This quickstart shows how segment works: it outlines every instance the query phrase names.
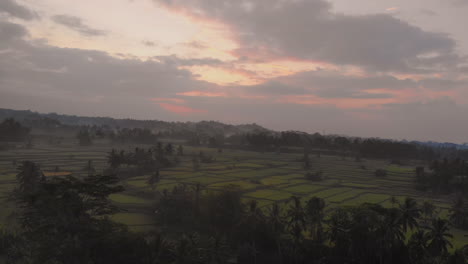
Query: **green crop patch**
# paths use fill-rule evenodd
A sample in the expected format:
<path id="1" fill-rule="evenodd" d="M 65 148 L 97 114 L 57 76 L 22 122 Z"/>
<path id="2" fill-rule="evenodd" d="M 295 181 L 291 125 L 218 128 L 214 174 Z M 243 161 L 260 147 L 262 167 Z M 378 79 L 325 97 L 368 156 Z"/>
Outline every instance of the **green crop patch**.
<path id="1" fill-rule="evenodd" d="M 299 185 L 285 188 L 282 190 L 292 193 L 297 193 L 301 195 L 307 195 L 325 189 L 326 187 L 321 185 L 303 184 Z"/>
<path id="2" fill-rule="evenodd" d="M 287 184 L 289 183 L 289 177 L 286 175 L 282 175 L 284 176 L 274 176 L 261 179 L 262 184 L 266 185 L 270 185 L 270 186 L 274 185 L 278 185 Z"/>
<path id="3" fill-rule="evenodd" d="M 341 186 L 345 187 L 360 188 L 375 188 L 379 187 L 377 185 L 369 184 L 360 183 L 350 182 L 344 182 L 346 183 L 341 183 L 340 182 Z"/>
<path id="4" fill-rule="evenodd" d="M 390 196 L 385 194 L 381 194 L 365 193 L 353 199 L 347 201 L 343 204 L 350 205 L 357 205 L 365 203 L 381 203 L 390 198 Z"/>
<path id="5" fill-rule="evenodd" d="M 253 198 L 267 199 L 274 200 L 279 200 L 286 199 L 292 196 L 292 194 L 287 192 L 269 189 L 262 189 L 264 190 L 260 190 L 253 192 L 246 193 L 245 196 Z"/>
<path id="6" fill-rule="evenodd" d="M 139 232 L 151 231 L 155 228 L 154 225 L 155 221 L 154 220 L 151 216 L 145 214 L 131 213 L 118 213 L 114 215 L 113 214 L 112 219 L 115 221 L 129 226 L 132 231 Z"/>
<path id="7" fill-rule="evenodd" d="M 242 190 L 247 190 L 254 189 L 262 185 L 246 181 L 229 181 L 227 182 L 223 182 L 210 185 L 207 187 L 213 188 L 217 188 L 221 189 L 227 186 L 233 185 L 238 186 Z"/>
<path id="8" fill-rule="evenodd" d="M 361 194 L 361 192 L 355 190 L 351 190 L 349 191 L 337 194 L 326 199 L 328 202 L 337 203 L 341 203 L 347 200 L 353 199 Z"/>
<path id="9" fill-rule="evenodd" d="M 147 180 L 128 180 L 127 183 L 128 185 L 139 188 L 147 187 L 150 185 L 147 182 Z"/>
<path id="10" fill-rule="evenodd" d="M 340 187 L 338 188 L 329 188 L 312 194 L 310 197 L 317 197 L 326 199 L 326 198 L 339 194 L 347 192 L 353 189 L 349 188 L 344 188 Z"/>
<path id="11" fill-rule="evenodd" d="M 147 205 L 151 205 L 152 203 L 152 201 L 140 197 L 123 194 L 113 194 L 108 198 L 113 201 L 118 203 L 127 204 Z"/>

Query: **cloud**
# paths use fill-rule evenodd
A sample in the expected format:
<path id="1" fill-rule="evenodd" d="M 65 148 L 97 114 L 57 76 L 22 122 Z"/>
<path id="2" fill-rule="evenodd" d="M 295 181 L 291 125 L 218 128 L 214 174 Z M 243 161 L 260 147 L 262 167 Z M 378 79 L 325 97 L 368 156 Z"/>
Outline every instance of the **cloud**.
<path id="1" fill-rule="evenodd" d="M 157 46 L 157 43 L 153 41 L 142 41 L 142 44 L 146 46 L 151 47 Z"/>
<path id="2" fill-rule="evenodd" d="M 235 85 L 223 86 L 197 80 L 197 76 L 185 69 L 183 65 L 198 63 L 218 63 L 207 59 L 194 60 L 169 56 L 143 60 L 132 57 L 117 58 L 105 52 L 91 50 L 60 48 L 28 38 L 28 31 L 23 26 L 7 22 L 0 22 L 0 105 L 5 108 L 28 109 L 44 112 L 57 112 L 69 114 L 186 121 L 207 120 L 218 120 L 230 123 L 249 123 L 256 122 L 271 128 L 284 130 L 295 129 L 313 132 L 325 130 L 329 133 L 337 133 L 350 135 L 436 139 L 461 141 L 465 137 L 468 126 L 464 121 L 467 109 L 460 100 L 466 100 L 467 96 L 459 96 L 458 91 L 466 90 L 468 80 L 443 78 L 428 78 L 420 80 L 402 79 L 382 74 L 346 75 L 339 71 L 320 69 L 272 79 L 262 84 L 254 85 Z M 446 138 L 442 136 L 442 128 L 436 128 L 440 122 L 451 128 Z M 452 96 L 444 101 L 436 100 L 446 94 Z M 411 118 L 417 118 L 416 125 L 411 122 Z"/>
<path id="3" fill-rule="evenodd" d="M 159 103 L 160 106 L 164 109 L 170 112 L 172 112 L 178 114 L 188 114 L 203 113 L 207 111 L 205 110 L 197 109 L 181 105 L 172 104 L 166 103 Z"/>
<path id="4" fill-rule="evenodd" d="M 24 6 L 20 5 L 14 0 L 1 0 L 0 3 L 0 14 L 4 13 L 8 15 L 26 20 L 30 20 L 37 19 L 38 15 Z"/>
<path id="5" fill-rule="evenodd" d="M 102 36 L 107 34 L 107 32 L 105 31 L 92 28 L 84 24 L 81 18 L 73 16 L 67 15 L 56 15 L 52 17 L 52 20 L 56 23 L 66 27 L 79 33 L 85 36 Z"/>
<path id="6" fill-rule="evenodd" d="M 427 16 L 436 16 L 438 15 L 437 12 L 434 11 L 429 9 L 424 8 L 420 10 L 420 13 Z"/>
<path id="7" fill-rule="evenodd" d="M 456 42 L 446 34 L 425 31 L 387 14 L 352 15 L 336 14 L 331 11 L 331 6 L 328 2 L 321 0 L 299 0 L 295 1 L 273 0 L 260 0 L 252 2 L 223 0 L 153 0 L 167 8 L 194 18 L 226 24 L 240 45 L 239 51 L 249 50 L 249 53 L 263 53 L 270 57 L 281 56 L 312 60 L 321 60 L 331 63 L 342 65 L 354 65 L 363 67 L 370 71 L 387 72 L 430 72 L 443 67 L 452 67 L 458 63 L 459 58 L 456 54 Z M 421 59 L 431 54 L 431 60 Z M 240 51 L 239 56 L 244 55 Z"/>
<path id="8" fill-rule="evenodd" d="M 211 58 L 181 58 L 175 55 L 170 55 L 166 56 L 158 56 L 152 57 L 164 63 L 173 65 L 174 66 L 190 66 L 207 65 L 211 65 L 211 66 L 223 64 L 222 60 Z"/>
<path id="9" fill-rule="evenodd" d="M 178 103 L 181 104 L 185 103 L 185 100 L 178 98 L 152 98 L 151 101 L 156 102 L 158 103 L 163 102 Z"/>
<path id="10" fill-rule="evenodd" d="M 12 41 L 14 41 L 18 40 L 27 35 L 27 30 L 23 27 L 17 24 L 12 23 L 0 20 L 0 36 L 2 40 L 1 42 L 0 40 L 0 47 L 8 47 L 9 43 L 10 45 Z"/>
<path id="11" fill-rule="evenodd" d="M 201 91 L 188 91 L 186 92 L 178 93 L 176 94 L 181 96 L 196 97 L 226 97 L 227 95 L 227 94 L 223 92 L 219 92 Z"/>
<path id="12" fill-rule="evenodd" d="M 214 85 L 201 81 L 197 81 L 189 71 L 181 69 L 172 64 L 163 61 L 116 58 L 104 52 L 99 51 L 53 47 L 47 44 L 21 38 L 27 34 L 26 29 L 20 25 L 7 22 L 0 22 L 0 37 L 1 41 L 0 64 L 0 106 L 27 109 L 36 109 L 42 111 L 58 111 L 89 115 L 96 114 L 127 117 L 144 115 L 148 118 L 173 118 L 170 114 L 155 111 L 160 107 L 151 102 L 150 98 L 172 98 L 175 94 L 192 90 L 207 90 Z"/>
<path id="13" fill-rule="evenodd" d="M 467 6 L 468 4 L 468 0 L 450 0 L 450 2 L 456 6 Z"/>

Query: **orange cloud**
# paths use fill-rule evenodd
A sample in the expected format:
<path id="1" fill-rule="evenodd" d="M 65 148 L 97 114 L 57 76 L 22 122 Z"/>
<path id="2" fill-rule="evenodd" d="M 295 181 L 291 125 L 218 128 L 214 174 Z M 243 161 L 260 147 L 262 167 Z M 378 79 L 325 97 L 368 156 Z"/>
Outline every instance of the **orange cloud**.
<path id="1" fill-rule="evenodd" d="M 207 112 L 206 110 L 196 109 L 181 105 L 172 104 L 168 103 L 159 103 L 159 106 L 166 110 L 167 111 L 172 112 L 178 114 L 186 114 L 203 113 Z"/>

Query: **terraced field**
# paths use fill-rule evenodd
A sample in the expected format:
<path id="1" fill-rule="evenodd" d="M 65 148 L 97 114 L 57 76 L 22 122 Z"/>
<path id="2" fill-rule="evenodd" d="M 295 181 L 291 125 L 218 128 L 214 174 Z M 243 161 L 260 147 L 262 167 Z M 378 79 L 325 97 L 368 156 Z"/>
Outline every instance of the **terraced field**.
<path id="1" fill-rule="evenodd" d="M 446 215 L 450 206 L 452 197 L 430 197 L 425 194 L 414 190 L 412 186 L 414 168 L 418 163 L 414 162 L 408 166 L 393 165 L 387 160 L 365 160 L 357 161 L 353 158 L 347 158 L 332 156 L 311 157 L 311 172 L 322 171 L 323 181 L 314 182 L 305 179 L 300 154 L 262 153 L 247 151 L 225 149 L 222 153 L 218 153 L 217 149 L 185 147 L 185 155 L 178 166 L 160 172 L 161 180 L 153 190 L 147 183 L 148 175 L 140 175 L 126 179 L 123 183 L 126 189 L 124 193 L 111 196 L 111 200 L 126 210 L 115 216 L 115 220 L 127 224 L 137 231 L 145 231 L 152 227 L 152 208 L 155 192 L 170 189 L 181 183 L 192 185 L 199 183 L 207 190 L 218 190 L 226 186 L 235 185 L 240 187 L 246 200 L 257 199 L 260 206 L 267 206 L 277 202 L 285 202 L 293 195 L 306 198 L 316 196 L 325 199 L 328 208 L 339 206 L 356 205 L 365 202 L 379 203 L 385 206 L 392 206 L 390 199 L 392 195 L 400 199 L 409 196 L 421 201 L 428 200 L 434 201 L 442 215 Z M 7 151 L 0 151 L 0 202 L 4 206 L 0 212 L 0 224 L 7 224 L 9 214 L 14 210 L 8 199 L 8 193 L 14 188 L 15 182 L 16 168 L 20 161 L 29 160 L 39 163 L 44 171 L 48 172 L 49 177 L 70 173 L 80 176 L 88 173 L 87 168 L 88 160 L 92 160 L 93 166 L 98 174 L 107 167 L 106 153 L 113 147 L 103 143 L 87 147 L 72 145 L 55 146 L 39 145 L 31 149 L 18 149 Z M 216 161 L 212 163 L 201 163 L 198 170 L 194 171 L 190 154 L 200 152 L 213 155 Z M 468 239 L 462 231 L 456 231 L 457 243 L 468 243 Z M 376 169 L 387 169 L 387 176 L 378 178 L 374 174 Z M 113 146 L 118 149 L 135 149 L 135 145 Z"/>

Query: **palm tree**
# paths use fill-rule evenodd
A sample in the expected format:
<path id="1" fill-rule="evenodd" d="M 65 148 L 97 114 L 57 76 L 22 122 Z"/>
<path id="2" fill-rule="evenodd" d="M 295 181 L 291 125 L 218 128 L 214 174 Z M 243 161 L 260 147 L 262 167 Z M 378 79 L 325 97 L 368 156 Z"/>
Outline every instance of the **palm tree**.
<path id="1" fill-rule="evenodd" d="M 383 259 L 387 254 L 390 259 L 390 262 L 392 262 L 392 253 L 395 246 L 400 246 L 403 242 L 405 238 L 405 235 L 400 224 L 400 210 L 393 208 L 388 210 L 388 213 L 384 215 L 382 220 L 378 223 L 377 230 L 378 239 L 380 243 L 380 262 L 383 263 Z"/>
<path id="2" fill-rule="evenodd" d="M 434 204 L 430 201 L 424 201 L 424 202 L 422 205 L 421 209 L 424 216 L 424 221 L 426 225 L 428 225 L 430 220 L 434 217 L 434 215 L 436 208 Z"/>
<path id="3" fill-rule="evenodd" d="M 174 246 L 170 243 L 159 234 L 147 241 L 148 251 L 148 263 L 151 264 L 155 264 L 169 262 L 173 259 L 173 255 L 172 252 L 174 251 L 173 247 Z"/>
<path id="4" fill-rule="evenodd" d="M 446 220 L 438 218 L 433 220 L 432 224 L 429 228 L 428 237 L 429 243 L 428 247 L 435 256 L 441 256 L 448 253 L 448 247 L 453 247 L 452 243 L 448 240 L 454 237 L 450 232 L 450 223 Z"/>
<path id="5" fill-rule="evenodd" d="M 467 204 L 462 196 L 458 196 L 454 202 L 451 209 L 450 210 L 450 219 L 455 226 L 463 227 L 468 224 L 468 204 Z"/>
<path id="6" fill-rule="evenodd" d="M 394 206 L 400 203 L 399 202 L 397 198 L 397 197 L 392 195 L 390 199 L 390 203 L 392 204 L 392 207 L 396 207 Z"/>
<path id="7" fill-rule="evenodd" d="M 416 200 L 412 198 L 408 197 L 406 197 L 404 201 L 400 206 L 401 214 L 401 223 L 405 232 L 409 229 L 417 228 L 419 226 L 418 222 L 418 218 L 419 218 L 421 214 L 421 210 L 419 208 Z"/>
<path id="8" fill-rule="evenodd" d="M 288 210 L 287 214 L 289 221 L 288 220 L 288 225 L 296 243 L 300 243 L 299 242 L 302 238 L 302 233 L 306 228 L 306 214 L 302 206 L 302 204 L 300 198 L 296 196 L 292 196 L 291 199 L 293 203 L 290 206 Z"/>
<path id="9" fill-rule="evenodd" d="M 272 234 L 274 238 L 278 252 L 278 257 L 279 255 L 280 261 L 278 262 L 282 263 L 282 254 L 281 239 L 281 235 L 283 232 L 285 228 L 285 221 L 284 217 L 281 213 L 281 209 L 278 203 L 274 203 L 271 207 L 268 214 L 267 221 L 270 231 Z"/>
<path id="10" fill-rule="evenodd" d="M 324 215 L 323 211 L 325 207 L 325 203 L 323 199 L 317 197 L 313 197 L 307 201 L 305 210 L 308 223 L 310 227 L 310 232 L 312 240 L 316 240 L 320 241 L 322 237 L 322 223 Z"/>
<path id="11" fill-rule="evenodd" d="M 420 264 L 421 264 L 427 263 L 428 257 L 429 259 L 428 252 L 428 239 L 429 239 L 428 235 L 425 231 L 421 230 L 417 230 L 411 237 L 408 242 L 408 246 L 411 263 Z"/>
<path id="12" fill-rule="evenodd" d="M 350 219 L 349 213 L 345 210 L 341 208 L 337 208 L 330 216 L 327 222 L 328 226 L 328 237 L 330 241 L 334 246 L 335 255 L 340 256 L 345 256 L 349 250 L 349 246 L 351 242 L 351 238 L 349 233 L 352 223 L 352 219 Z"/>

